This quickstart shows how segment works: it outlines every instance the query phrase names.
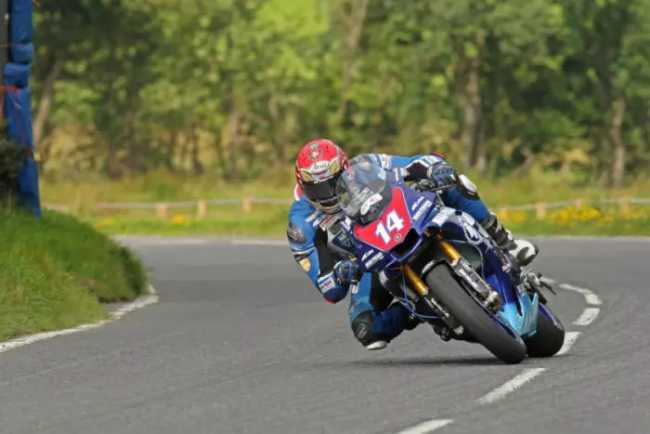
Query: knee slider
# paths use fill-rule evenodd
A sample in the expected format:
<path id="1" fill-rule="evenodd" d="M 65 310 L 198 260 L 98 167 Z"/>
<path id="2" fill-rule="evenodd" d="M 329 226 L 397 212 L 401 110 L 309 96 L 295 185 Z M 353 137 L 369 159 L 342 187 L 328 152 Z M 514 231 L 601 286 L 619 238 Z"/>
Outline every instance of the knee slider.
<path id="1" fill-rule="evenodd" d="M 373 324 L 375 317 L 371 311 L 367 311 L 360 314 L 352 321 L 351 325 L 354 336 L 364 347 L 383 338 L 373 331 Z"/>

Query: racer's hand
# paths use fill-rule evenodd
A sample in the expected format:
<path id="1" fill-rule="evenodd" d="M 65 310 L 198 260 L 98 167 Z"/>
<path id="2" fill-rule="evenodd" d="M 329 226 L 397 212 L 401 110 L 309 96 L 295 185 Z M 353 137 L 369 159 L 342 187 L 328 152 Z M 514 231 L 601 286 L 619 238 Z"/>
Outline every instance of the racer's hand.
<path id="1" fill-rule="evenodd" d="M 355 262 L 348 260 L 342 260 L 337 262 L 334 266 L 334 273 L 338 282 L 342 286 L 348 286 L 352 283 L 358 281 L 360 272 L 359 266 Z"/>
<path id="2" fill-rule="evenodd" d="M 425 191 L 452 185 L 457 183 L 457 175 L 455 169 L 448 164 L 443 162 L 439 162 L 431 166 L 424 164 L 423 162 L 415 161 L 406 168 L 406 175 L 403 179 L 408 182 L 415 182 L 419 191 Z"/>
<path id="3" fill-rule="evenodd" d="M 446 164 L 437 164 L 429 168 L 428 179 L 432 181 L 436 188 L 438 188 L 452 185 L 457 183 L 457 178 L 456 171 L 450 166 Z"/>

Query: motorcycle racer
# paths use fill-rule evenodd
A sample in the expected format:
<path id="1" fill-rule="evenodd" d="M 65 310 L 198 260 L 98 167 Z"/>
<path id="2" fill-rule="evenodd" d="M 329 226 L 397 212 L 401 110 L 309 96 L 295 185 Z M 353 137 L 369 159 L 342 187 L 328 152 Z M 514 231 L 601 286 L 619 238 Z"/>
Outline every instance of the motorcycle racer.
<path id="1" fill-rule="evenodd" d="M 304 145 L 298 153 L 295 169 L 297 183 L 294 192 L 294 201 L 289 211 L 288 240 L 294 258 L 326 300 L 331 303 L 338 303 L 351 291 L 349 314 L 352 330 L 356 338 L 369 350 L 382 349 L 404 330 L 414 328 L 418 323 L 400 303 L 393 302 L 393 297 L 385 288 L 378 275 L 366 273 L 360 276 L 358 266 L 349 257 L 352 242 L 348 237 L 350 222 L 342 215 L 336 190 L 338 178 L 348 166 L 347 154 L 332 141 L 325 139 L 315 139 Z M 367 154 L 381 167 L 408 181 L 427 183 L 431 188 L 451 186 L 440 195 L 445 205 L 466 212 L 479 222 L 502 249 L 509 252 L 522 266 L 530 263 L 538 253 L 537 247 L 529 241 L 514 239 L 480 199 L 475 185 L 464 175 L 460 174 L 441 156 L 436 154 L 407 157 L 382 154 Z"/>

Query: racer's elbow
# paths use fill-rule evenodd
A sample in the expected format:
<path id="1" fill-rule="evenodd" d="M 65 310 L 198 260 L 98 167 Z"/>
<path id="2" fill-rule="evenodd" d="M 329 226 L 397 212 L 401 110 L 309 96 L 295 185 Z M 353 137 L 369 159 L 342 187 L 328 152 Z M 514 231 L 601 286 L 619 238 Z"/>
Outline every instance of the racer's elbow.
<path id="1" fill-rule="evenodd" d="M 345 298 L 347 294 L 347 289 L 340 286 L 337 286 L 323 293 L 324 299 L 329 303 L 333 304 L 337 303 Z"/>

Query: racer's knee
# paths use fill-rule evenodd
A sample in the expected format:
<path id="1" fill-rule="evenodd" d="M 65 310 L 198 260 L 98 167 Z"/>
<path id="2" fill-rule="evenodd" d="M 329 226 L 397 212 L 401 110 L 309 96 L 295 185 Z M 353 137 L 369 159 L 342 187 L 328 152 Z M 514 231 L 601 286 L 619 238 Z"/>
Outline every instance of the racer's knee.
<path id="1" fill-rule="evenodd" d="M 334 304 L 344 299 L 347 294 L 348 290 L 342 287 L 338 286 L 322 294 L 324 298 L 327 302 Z"/>
<path id="2" fill-rule="evenodd" d="M 399 302 L 391 305 L 388 309 L 378 312 L 372 310 L 364 311 L 351 320 L 351 327 L 354 335 L 359 342 L 365 346 L 378 341 L 384 341 L 389 342 L 400 334 L 405 330 L 411 330 L 416 327 L 419 322 L 410 317 L 409 313 Z"/>
<path id="3" fill-rule="evenodd" d="M 375 319 L 375 314 L 371 311 L 367 311 L 360 314 L 353 319 L 351 325 L 352 330 L 355 337 L 362 345 L 367 346 L 374 342 L 381 340 L 385 340 L 385 338 L 374 332 L 373 327 Z"/>

